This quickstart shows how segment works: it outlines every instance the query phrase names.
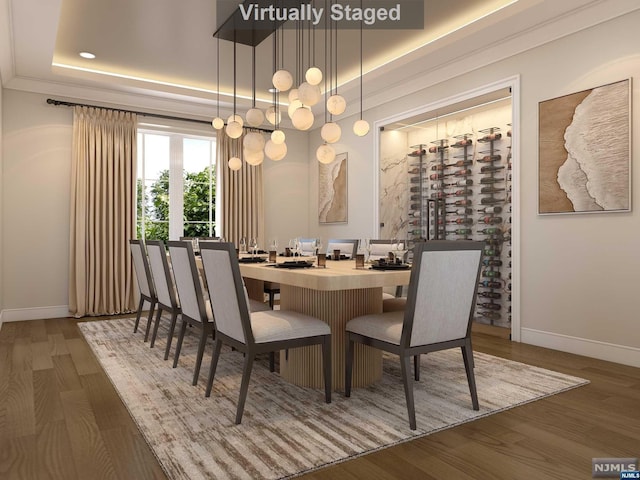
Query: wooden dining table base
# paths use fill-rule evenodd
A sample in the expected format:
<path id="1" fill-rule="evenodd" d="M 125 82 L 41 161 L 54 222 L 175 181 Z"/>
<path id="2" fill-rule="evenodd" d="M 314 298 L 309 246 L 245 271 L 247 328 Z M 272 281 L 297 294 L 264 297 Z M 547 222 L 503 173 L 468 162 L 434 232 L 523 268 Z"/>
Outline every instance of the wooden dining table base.
<path id="1" fill-rule="evenodd" d="M 324 291 L 282 284 L 280 288 L 280 306 L 282 310 L 290 310 L 309 315 L 323 320 L 329 324 L 332 334 L 332 390 L 344 390 L 346 337 L 345 330 L 346 323 L 351 319 L 361 315 L 382 313 L 382 287 L 372 288 Z M 319 346 L 311 346 L 289 350 L 288 355 L 283 350 L 280 354 L 280 374 L 286 380 L 298 386 L 317 388 L 324 388 L 321 350 Z M 356 343 L 355 349 L 352 387 L 364 387 L 380 380 L 382 373 L 382 351 Z"/>

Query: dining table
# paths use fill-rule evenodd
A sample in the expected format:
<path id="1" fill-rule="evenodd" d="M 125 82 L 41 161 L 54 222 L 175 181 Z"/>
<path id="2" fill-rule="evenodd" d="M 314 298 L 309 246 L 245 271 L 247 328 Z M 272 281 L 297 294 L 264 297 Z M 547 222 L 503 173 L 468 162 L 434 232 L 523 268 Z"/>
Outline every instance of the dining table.
<path id="1" fill-rule="evenodd" d="M 410 268 L 376 269 L 366 263 L 364 268 L 356 268 L 355 261 L 350 259 L 338 260 L 327 260 L 325 268 L 316 266 L 314 257 L 291 258 L 278 256 L 276 263 L 240 263 L 240 270 L 250 297 L 263 301 L 263 282 L 280 283 L 280 309 L 298 312 L 318 318 L 328 323 L 332 333 L 332 390 L 344 389 L 346 323 L 353 318 L 364 315 L 382 313 L 383 288 L 409 284 Z M 322 360 L 321 349 L 316 346 L 310 346 L 280 352 L 280 374 L 286 381 L 302 387 L 323 388 Z M 364 387 L 380 380 L 382 375 L 382 351 L 357 343 L 355 347 L 352 387 Z M 308 267 L 288 268 L 282 263 L 306 260 L 313 265 Z"/>

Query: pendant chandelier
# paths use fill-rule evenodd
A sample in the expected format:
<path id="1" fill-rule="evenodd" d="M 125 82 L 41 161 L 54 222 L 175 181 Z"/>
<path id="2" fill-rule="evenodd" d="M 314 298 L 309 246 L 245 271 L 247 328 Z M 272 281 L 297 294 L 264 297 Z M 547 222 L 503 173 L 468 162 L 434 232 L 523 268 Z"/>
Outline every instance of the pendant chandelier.
<path id="1" fill-rule="evenodd" d="M 244 121 L 237 111 L 237 59 L 236 42 L 252 45 L 252 105 L 245 115 L 247 126 L 258 128 L 265 120 L 274 127 L 269 138 L 256 131 L 247 132 L 243 139 L 243 157 L 249 165 L 260 165 L 265 156 L 274 161 L 282 160 L 287 154 L 286 135 L 280 128 L 282 118 L 280 95 L 286 93 L 289 104 L 286 111 L 295 129 L 308 132 L 314 125 L 315 118 L 312 108 L 324 98 L 324 123 L 319 132 L 323 142 L 317 150 L 316 157 L 321 163 L 331 163 L 335 158 L 335 151 L 332 145 L 340 140 L 343 131 L 333 117 L 342 115 L 346 110 L 347 104 L 345 99 L 338 91 L 338 31 L 337 22 L 329 19 L 329 15 L 324 16 L 324 66 L 316 64 L 316 29 L 310 20 L 295 21 L 295 69 L 293 73 L 284 67 L 284 30 L 281 23 L 273 22 L 270 31 L 257 27 L 237 31 L 238 13 L 237 9 L 214 34 L 218 41 L 217 70 L 217 114 L 213 122 L 214 128 L 220 130 L 224 124 L 219 114 L 220 68 L 220 38 L 233 41 L 233 114 L 227 119 L 225 131 L 229 137 L 236 139 L 242 137 Z M 271 78 L 273 87 L 273 102 L 264 112 L 256 106 L 256 45 L 272 34 L 273 40 L 273 57 Z M 363 117 L 363 22 L 360 21 L 359 39 L 360 43 L 360 117 L 353 125 L 353 132 L 360 137 L 369 133 L 369 124 Z M 250 36 L 247 41 L 239 40 L 235 34 L 239 31 Z M 324 0 L 324 11 L 329 11 L 335 0 Z M 239 158 L 234 156 L 233 169 L 240 168 Z M 300 4 L 312 4 L 323 0 L 311 0 Z"/>

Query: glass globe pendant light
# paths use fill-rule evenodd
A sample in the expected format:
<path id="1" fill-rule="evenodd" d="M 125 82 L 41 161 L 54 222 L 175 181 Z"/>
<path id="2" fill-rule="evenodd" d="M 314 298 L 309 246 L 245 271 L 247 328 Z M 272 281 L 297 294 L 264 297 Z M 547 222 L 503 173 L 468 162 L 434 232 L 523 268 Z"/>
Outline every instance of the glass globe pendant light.
<path id="1" fill-rule="evenodd" d="M 353 129 L 354 133 L 358 136 L 365 136 L 369 132 L 370 128 L 369 123 L 362 118 L 363 104 L 363 24 L 361 20 L 360 25 L 360 119 L 354 122 Z M 362 5 L 362 0 L 361 0 L 360 4 Z"/>
<path id="2" fill-rule="evenodd" d="M 226 129 L 226 132 L 229 137 L 235 139 L 239 138 L 242 134 L 242 126 L 243 128 L 242 118 L 238 115 L 236 115 L 236 102 L 237 98 L 236 85 L 236 43 L 234 38 L 233 48 L 234 64 L 233 68 L 234 88 L 234 96 L 233 98 L 234 102 L 233 115 L 229 117 Z"/>
<path id="3" fill-rule="evenodd" d="M 220 48 L 220 40 L 218 36 L 217 41 L 217 88 L 216 92 L 217 98 L 216 113 L 216 117 L 212 120 L 212 124 L 213 128 L 217 130 L 221 130 L 224 126 L 224 120 L 220 116 L 219 108 L 220 104 L 220 85 L 219 76 L 220 68 L 219 64 Z"/>

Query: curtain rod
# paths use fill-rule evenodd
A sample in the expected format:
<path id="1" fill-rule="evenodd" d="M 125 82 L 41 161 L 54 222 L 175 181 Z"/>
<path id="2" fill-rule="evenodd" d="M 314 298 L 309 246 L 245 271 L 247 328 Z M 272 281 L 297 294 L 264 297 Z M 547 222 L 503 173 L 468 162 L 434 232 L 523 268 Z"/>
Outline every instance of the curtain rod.
<path id="1" fill-rule="evenodd" d="M 188 122 L 204 124 L 211 126 L 211 122 L 204 120 L 159 114 L 121 109 L 88 104 L 77 103 L 58 100 L 49 98 L 46 103 L 56 106 L 68 106 L 70 107 L 77 106 L 107 109 L 119 112 L 128 113 L 132 113 L 137 115 L 172 120 L 186 121 Z M 273 132 L 270 130 L 253 127 L 249 128 L 268 133 Z"/>

